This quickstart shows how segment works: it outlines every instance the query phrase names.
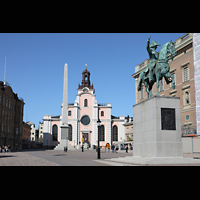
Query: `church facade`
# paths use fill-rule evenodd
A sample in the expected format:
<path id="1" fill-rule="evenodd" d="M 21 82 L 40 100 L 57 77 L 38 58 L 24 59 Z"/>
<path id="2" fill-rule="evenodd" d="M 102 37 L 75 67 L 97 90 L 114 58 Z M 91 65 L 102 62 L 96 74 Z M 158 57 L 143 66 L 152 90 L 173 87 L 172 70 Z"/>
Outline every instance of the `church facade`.
<path id="1" fill-rule="evenodd" d="M 68 124 L 69 128 L 68 135 L 68 139 L 69 149 L 77 148 L 77 145 L 81 145 L 87 143 L 91 148 L 97 146 L 98 140 L 98 127 L 100 131 L 100 146 L 105 147 L 107 143 L 112 144 L 112 142 L 125 141 L 125 129 L 123 125 L 126 121 L 126 119 L 124 116 L 116 117 L 111 115 L 111 110 L 112 108 L 111 103 L 103 104 L 98 104 L 96 99 L 95 90 L 93 85 L 90 81 L 90 73 L 86 67 L 82 74 L 82 81 L 79 85 L 77 91 L 78 91 L 75 102 L 72 104 L 68 104 Z M 44 115 L 43 118 L 43 135 L 44 133 L 43 144 L 45 146 L 57 146 L 59 143 L 60 134 L 61 130 L 60 128 L 60 124 L 62 120 L 62 115 L 58 116 Z M 98 119 L 101 121 L 100 124 L 97 123 Z"/>

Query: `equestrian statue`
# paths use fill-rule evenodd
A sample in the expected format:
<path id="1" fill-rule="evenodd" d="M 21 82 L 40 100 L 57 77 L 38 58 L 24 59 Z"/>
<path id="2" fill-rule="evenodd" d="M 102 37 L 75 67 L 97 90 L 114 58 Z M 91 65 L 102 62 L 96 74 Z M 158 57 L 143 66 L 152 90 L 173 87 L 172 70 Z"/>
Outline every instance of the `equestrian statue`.
<path id="1" fill-rule="evenodd" d="M 159 81 L 164 77 L 167 84 L 172 83 L 172 88 L 175 89 L 175 82 L 174 78 L 170 73 L 170 67 L 168 63 L 169 58 L 170 59 L 174 60 L 173 59 L 177 54 L 176 50 L 175 49 L 174 43 L 171 41 L 165 44 L 161 49 L 159 53 L 155 50 L 158 48 L 156 47 L 161 45 L 156 42 L 157 41 L 152 41 L 150 45 L 150 40 L 151 36 L 150 36 L 147 41 L 147 49 L 150 59 L 150 60 L 145 70 L 141 73 L 139 77 L 139 81 L 137 90 L 140 91 L 141 89 L 142 83 L 144 83 L 148 97 L 148 98 L 152 97 L 151 91 L 153 86 L 156 81 L 157 83 L 157 96 L 159 96 Z"/>

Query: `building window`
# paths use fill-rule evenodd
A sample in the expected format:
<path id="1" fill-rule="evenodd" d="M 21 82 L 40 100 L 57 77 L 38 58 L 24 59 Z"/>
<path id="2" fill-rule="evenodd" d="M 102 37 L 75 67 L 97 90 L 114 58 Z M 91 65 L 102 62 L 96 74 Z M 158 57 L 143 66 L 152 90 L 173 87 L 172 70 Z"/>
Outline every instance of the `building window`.
<path id="1" fill-rule="evenodd" d="M 101 116 L 104 116 L 104 111 L 101 111 Z"/>
<path id="2" fill-rule="evenodd" d="M 58 135 L 58 127 L 55 123 L 52 128 L 52 141 L 58 141 L 58 137 L 57 139 Z"/>
<path id="3" fill-rule="evenodd" d="M 118 128 L 115 124 L 113 127 L 113 141 L 118 141 Z"/>
<path id="4" fill-rule="evenodd" d="M 86 98 L 84 101 L 84 107 L 88 107 L 88 100 Z"/>
<path id="5" fill-rule="evenodd" d="M 100 128 L 100 140 L 98 141 L 105 141 L 105 130 L 104 125 L 101 125 Z"/>
<path id="6" fill-rule="evenodd" d="M 185 67 L 184 70 L 184 82 L 189 80 L 188 71 L 188 67 Z"/>
<path id="7" fill-rule="evenodd" d="M 73 125 L 69 124 L 69 128 L 68 137 L 69 141 L 72 141 L 72 126 Z"/>
<path id="8" fill-rule="evenodd" d="M 69 109 L 68 114 L 68 116 L 71 116 L 71 111 Z"/>
<path id="9" fill-rule="evenodd" d="M 190 118 L 190 115 L 186 115 L 186 120 L 187 122 Z"/>
<path id="10" fill-rule="evenodd" d="M 183 76 L 183 82 L 189 81 L 190 80 L 189 75 L 189 62 L 186 63 L 181 66 L 183 71 L 182 70 Z"/>

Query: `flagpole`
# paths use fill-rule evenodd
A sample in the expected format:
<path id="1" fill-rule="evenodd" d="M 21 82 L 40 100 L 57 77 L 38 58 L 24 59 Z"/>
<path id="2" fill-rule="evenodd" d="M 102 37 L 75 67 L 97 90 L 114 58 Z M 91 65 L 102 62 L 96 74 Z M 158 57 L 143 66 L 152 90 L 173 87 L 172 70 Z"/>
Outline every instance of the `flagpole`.
<path id="1" fill-rule="evenodd" d="M 5 58 L 5 63 L 4 76 L 4 86 L 6 82 L 6 55 Z"/>

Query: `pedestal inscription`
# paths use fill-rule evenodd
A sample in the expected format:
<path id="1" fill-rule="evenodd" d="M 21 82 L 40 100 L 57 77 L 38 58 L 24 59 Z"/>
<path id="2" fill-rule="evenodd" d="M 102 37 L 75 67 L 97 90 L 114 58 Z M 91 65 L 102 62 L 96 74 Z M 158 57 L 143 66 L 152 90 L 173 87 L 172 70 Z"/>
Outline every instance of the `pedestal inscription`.
<path id="1" fill-rule="evenodd" d="M 65 140 L 68 139 L 68 127 L 61 127 L 61 140 Z"/>
<path id="2" fill-rule="evenodd" d="M 176 124 L 175 109 L 171 108 L 161 108 L 161 120 L 162 130 L 176 130 Z"/>

